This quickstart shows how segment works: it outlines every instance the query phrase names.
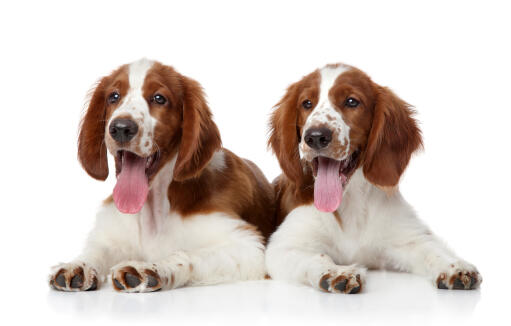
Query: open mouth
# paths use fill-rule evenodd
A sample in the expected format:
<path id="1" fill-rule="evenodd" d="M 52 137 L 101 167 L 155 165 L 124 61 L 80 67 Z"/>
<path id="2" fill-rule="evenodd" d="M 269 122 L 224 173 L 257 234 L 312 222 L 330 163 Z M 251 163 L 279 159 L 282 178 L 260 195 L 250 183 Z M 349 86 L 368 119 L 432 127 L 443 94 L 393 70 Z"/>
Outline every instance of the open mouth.
<path id="1" fill-rule="evenodd" d="M 315 178 L 314 189 L 314 201 L 316 208 L 321 211 L 326 212 L 333 212 L 338 208 L 342 201 L 343 189 L 347 184 L 350 178 L 356 169 L 360 155 L 360 151 L 356 150 L 347 158 L 341 161 L 322 156 L 315 157 L 312 162 L 313 172 Z"/>
<path id="2" fill-rule="evenodd" d="M 360 151 L 356 150 L 349 156 L 346 159 L 339 161 L 325 157 L 321 157 L 322 160 L 329 160 L 339 162 L 339 168 L 338 170 L 339 176 L 343 181 L 343 187 L 348 183 L 349 178 L 353 173 L 358 164 L 358 160 L 360 155 Z M 312 161 L 313 173 L 314 177 L 317 177 L 320 156 L 316 156 Z"/>
<path id="3" fill-rule="evenodd" d="M 119 175 L 121 172 L 124 164 L 126 160 L 136 160 L 145 161 L 145 173 L 148 178 L 152 176 L 156 172 L 159 159 L 160 159 L 160 152 L 158 151 L 147 157 L 141 157 L 132 152 L 124 150 L 118 150 L 115 157 L 116 175 Z"/>
<path id="4" fill-rule="evenodd" d="M 139 156 L 132 152 L 121 150 L 116 153 L 115 159 L 117 182 L 113 191 L 113 198 L 117 207 L 122 213 L 131 214 L 138 213 L 142 208 L 147 198 L 149 190 L 149 179 L 157 170 L 160 156 L 158 151 L 149 156 L 145 157 Z"/>

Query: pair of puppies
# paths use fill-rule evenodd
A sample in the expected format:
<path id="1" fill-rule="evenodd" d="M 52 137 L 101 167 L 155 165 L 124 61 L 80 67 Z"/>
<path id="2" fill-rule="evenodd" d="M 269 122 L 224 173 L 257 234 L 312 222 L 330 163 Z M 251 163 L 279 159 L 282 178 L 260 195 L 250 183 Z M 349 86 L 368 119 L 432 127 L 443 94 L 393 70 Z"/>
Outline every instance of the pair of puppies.
<path id="1" fill-rule="evenodd" d="M 97 179 L 104 180 L 108 177 L 107 151 L 114 155 L 117 180 L 112 197 L 106 200 L 100 211 L 84 252 L 73 262 L 56 266 L 50 276 L 50 285 L 57 290 L 78 291 L 97 289 L 110 274 L 113 287 L 121 292 L 147 292 L 184 286 L 264 278 L 267 271 L 272 278 L 301 282 L 327 292 L 358 293 L 363 287 L 365 268 L 391 268 L 426 275 L 441 289 L 475 289 L 482 280 L 475 267 L 459 258 L 439 241 L 416 217 L 397 189 L 397 184 L 413 152 L 421 146 L 421 136 L 409 107 L 389 90 L 377 85 L 358 69 L 343 65 L 327 65 L 291 85 L 272 116 L 270 143 L 284 172 L 271 186 L 256 165 L 237 156 L 221 146 L 220 135 L 198 83 L 157 62 L 143 59 L 121 67 L 100 81 L 93 94 L 82 124 L 78 144 L 79 159 L 87 173 Z"/>

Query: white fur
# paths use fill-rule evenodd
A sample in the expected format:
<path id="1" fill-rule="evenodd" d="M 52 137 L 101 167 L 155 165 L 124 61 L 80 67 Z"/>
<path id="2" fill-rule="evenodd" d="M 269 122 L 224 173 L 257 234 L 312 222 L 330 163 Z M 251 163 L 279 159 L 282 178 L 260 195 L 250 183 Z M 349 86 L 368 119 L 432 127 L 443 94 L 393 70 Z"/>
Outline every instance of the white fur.
<path id="1" fill-rule="evenodd" d="M 304 133 L 310 128 L 326 125 L 333 131 L 333 136 L 338 143 L 344 148 L 343 153 L 331 153 L 327 156 L 334 154 L 338 157 L 331 157 L 338 160 L 344 159 L 348 156 L 350 143 L 349 135 L 350 131 L 350 127 L 345 122 L 340 112 L 336 110 L 334 105 L 331 101 L 329 95 L 330 90 L 339 76 L 350 69 L 348 66 L 340 65 L 336 67 L 326 66 L 320 70 L 321 81 L 319 87 L 320 93 L 318 103 L 310 114 L 305 123 L 303 129 Z M 302 140 L 299 146 L 300 157 L 309 161 L 317 155 L 317 151 L 311 151 L 302 136 Z M 336 155 L 343 154 L 340 156 Z"/>
<path id="2" fill-rule="evenodd" d="M 152 154 L 153 146 L 153 137 L 152 137 L 157 120 L 151 116 L 147 100 L 144 98 L 142 89 L 144 84 L 145 78 L 149 70 L 153 66 L 154 61 L 146 59 L 141 59 L 132 63 L 128 67 L 129 89 L 126 95 L 121 98 L 121 102 L 119 106 L 114 112 L 106 125 L 105 135 L 107 136 L 106 143 L 109 150 L 114 155 L 117 148 L 114 141 L 110 138 L 109 129 L 110 123 L 119 117 L 128 117 L 138 124 L 140 134 L 131 142 L 128 149 L 133 152 L 143 155 L 148 155 Z"/>
<path id="3" fill-rule="evenodd" d="M 201 285 L 240 280 L 261 279 L 265 276 L 264 257 L 264 247 L 260 235 L 252 230 L 248 223 L 235 216 L 220 212 L 182 217 L 171 209 L 167 196 L 168 186 L 172 180 L 175 157 L 158 172 L 151 184 L 147 202 L 139 213 L 132 215 L 120 213 L 113 203 L 103 205 L 97 215 L 96 224 L 89 236 L 85 249 L 81 255 L 71 263 L 58 265 L 53 268 L 49 279 L 54 278 L 61 269 L 65 269 L 69 275 L 77 267 L 83 268 L 85 279 L 82 289 L 59 288 L 66 291 L 76 291 L 86 289 L 91 285 L 93 276 L 97 276 L 100 283 L 106 281 L 106 276 L 121 277 L 120 273 L 126 265 L 135 268 L 144 279 L 136 288 L 126 288 L 124 292 L 142 292 L 155 290 L 147 287 L 147 277 L 143 272 L 148 269 L 158 273 L 162 281 L 162 287 L 169 289 L 189 285 Z M 224 152 L 219 150 L 210 163 L 209 169 L 221 169 L 224 163 Z"/>
<path id="4" fill-rule="evenodd" d="M 214 153 L 212 158 L 210 162 L 209 163 L 208 168 L 212 170 L 219 171 L 223 170 L 226 166 L 225 159 L 225 154 L 223 150 L 219 150 Z"/>
<path id="5" fill-rule="evenodd" d="M 300 206 L 291 211 L 278 229 L 271 237 L 267 248 L 266 261 L 268 271 L 273 279 L 285 279 L 307 284 L 319 289 L 319 283 L 322 276 L 335 271 L 350 269 L 363 276 L 364 267 L 397 269 L 427 276 L 434 281 L 444 272 L 449 277 L 459 271 L 477 272 L 475 267 L 461 260 L 420 221 L 413 210 L 397 190 L 393 194 L 389 194 L 369 183 L 359 168 L 352 177 L 346 188 L 343 200 L 338 210 L 341 222 L 331 213 L 320 212 L 312 205 Z"/>
<path id="6" fill-rule="evenodd" d="M 229 281 L 264 278 L 265 273 L 263 240 L 255 228 L 239 217 L 220 212 L 182 217 L 170 205 L 168 198 L 168 188 L 173 179 L 173 173 L 177 155 L 168 161 L 152 180 L 146 202 L 139 213 L 131 215 L 120 213 L 113 203 L 105 204 L 98 213 L 95 227 L 90 234 L 85 250 L 77 259 L 68 264 L 61 264 L 54 267 L 50 276 L 50 283 L 60 290 L 71 291 L 88 290 L 97 276 L 99 282 L 104 282 L 108 273 L 122 280 L 125 267 L 135 268 L 144 281 L 134 288 L 124 288 L 124 292 L 142 292 L 155 290 L 147 286 L 150 279 L 147 270 L 157 273 L 161 279 L 163 288 L 172 288 L 188 285 L 211 284 Z M 138 139 L 131 141 L 128 149 L 140 155 L 152 155 L 154 128 L 157 122 L 150 114 L 149 107 L 142 91 L 146 76 L 154 62 L 146 59 L 142 59 L 129 65 L 129 89 L 107 124 L 105 141 L 110 152 L 115 155 L 118 148 L 108 132 L 110 122 L 119 117 L 128 117 L 137 122 L 139 129 Z M 219 172 L 226 167 L 224 150 L 218 150 L 214 155 L 206 168 L 211 171 Z M 83 270 L 83 285 L 79 288 L 71 288 L 69 282 L 74 277 L 73 270 Z M 56 279 L 63 269 L 66 280 L 66 287 L 62 287 Z"/>

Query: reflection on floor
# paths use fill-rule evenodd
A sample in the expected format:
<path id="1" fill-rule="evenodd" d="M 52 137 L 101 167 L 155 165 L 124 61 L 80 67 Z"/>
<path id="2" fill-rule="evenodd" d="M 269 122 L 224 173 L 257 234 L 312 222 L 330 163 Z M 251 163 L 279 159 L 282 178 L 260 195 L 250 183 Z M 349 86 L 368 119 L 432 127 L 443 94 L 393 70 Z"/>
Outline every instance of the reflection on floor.
<path id="1" fill-rule="evenodd" d="M 438 290 L 428 281 L 421 277 L 400 273 L 375 271 L 368 273 L 364 292 L 354 295 L 332 294 L 320 292 L 309 287 L 277 281 L 254 281 L 201 287 L 185 288 L 146 294 L 125 294 L 117 293 L 108 285 L 97 291 L 82 293 L 65 293 L 48 290 L 47 302 L 54 313 L 70 315 L 88 320 L 107 319 L 148 322 L 153 321 L 184 321 L 188 324 L 208 324 L 215 323 L 244 325 L 249 324 L 286 323 L 317 325 L 317 323 L 338 325 L 345 322 L 353 322 L 359 324 L 404 324 L 408 325 L 462 323 L 469 320 L 481 296 L 480 290 L 468 291 L 452 291 Z"/>

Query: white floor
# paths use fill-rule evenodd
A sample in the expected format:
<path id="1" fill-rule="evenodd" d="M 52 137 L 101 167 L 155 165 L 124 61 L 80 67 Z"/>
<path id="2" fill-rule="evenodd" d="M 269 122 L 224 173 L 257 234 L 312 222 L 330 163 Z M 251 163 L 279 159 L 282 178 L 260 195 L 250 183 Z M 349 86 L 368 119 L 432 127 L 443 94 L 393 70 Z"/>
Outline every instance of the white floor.
<path id="1" fill-rule="evenodd" d="M 430 283 L 422 278 L 407 274 L 377 271 L 368 273 L 367 282 L 364 292 L 356 295 L 329 294 L 319 292 L 306 286 L 294 285 L 276 281 L 255 281 L 204 287 L 186 288 L 147 294 L 118 294 L 109 286 L 98 291 L 82 293 L 65 293 L 49 290 L 44 292 L 47 308 L 42 318 L 51 320 L 53 325 L 63 323 L 91 322 L 111 325 L 118 323 L 169 324 L 232 325 L 299 324 L 318 325 L 364 324 L 377 325 L 387 324 L 400 325 L 454 325 L 461 324 L 480 325 L 488 322 L 492 325 L 501 324 L 511 325 L 508 320 L 503 319 L 505 302 L 486 288 L 483 283 L 482 289 L 473 291 L 444 291 L 435 289 Z M 35 318 L 27 309 L 25 318 Z"/>

